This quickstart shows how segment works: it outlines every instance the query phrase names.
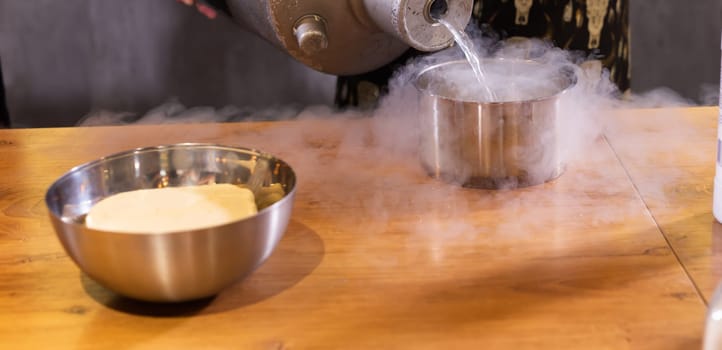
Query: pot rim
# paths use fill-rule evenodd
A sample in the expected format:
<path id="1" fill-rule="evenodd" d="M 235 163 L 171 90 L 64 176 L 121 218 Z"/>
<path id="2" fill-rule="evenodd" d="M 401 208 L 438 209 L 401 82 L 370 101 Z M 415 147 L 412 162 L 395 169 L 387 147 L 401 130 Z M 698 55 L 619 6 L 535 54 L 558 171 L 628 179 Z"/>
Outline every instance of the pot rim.
<path id="1" fill-rule="evenodd" d="M 577 82 L 577 77 L 573 69 L 574 65 L 570 63 L 563 65 L 560 69 L 560 76 L 566 76 L 568 83 L 553 94 L 532 99 L 500 101 L 477 101 L 468 99 L 454 98 L 447 95 L 432 92 L 430 89 L 420 86 L 420 80 L 426 74 L 446 66 L 462 64 L 469 65 L 467 59 L 457 59 L 433 64 L 424 68 L 414 76 L 413 83 L 418 91 L 429 96 L 443 100 L 452 102 L 467 103 L 477 105 L 500 105 L 519 104 L 540 102 L 550 100 L 557 99 L 575 86 Z M 545 63 L 529 59 L 503 58 L 482 58 L 482 61 L 508 61 L 521 62 L 531 64 L 543 65 Z"/>

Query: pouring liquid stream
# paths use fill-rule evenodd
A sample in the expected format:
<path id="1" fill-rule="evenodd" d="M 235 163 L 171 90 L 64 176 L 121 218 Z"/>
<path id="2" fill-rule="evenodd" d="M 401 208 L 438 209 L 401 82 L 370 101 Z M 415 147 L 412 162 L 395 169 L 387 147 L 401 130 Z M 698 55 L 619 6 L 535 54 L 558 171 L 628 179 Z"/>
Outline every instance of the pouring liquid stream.
<path id="1" fill-rule="evenodd" d="M 477 81 L 478 81 L 484 93 L 483 99 L 484 101 L 493 102 L 497 101 L 497 96 L 489 87 L 482 67 L 480 58 L 476 51 L 473 43 L 467 34 L 462 30 L 458 30 L 449 22 L 441 18 L 437 18 L 436 20 L 447 28 L 453 36 L 457 44 L 463 52 L 473 71 Z"/>

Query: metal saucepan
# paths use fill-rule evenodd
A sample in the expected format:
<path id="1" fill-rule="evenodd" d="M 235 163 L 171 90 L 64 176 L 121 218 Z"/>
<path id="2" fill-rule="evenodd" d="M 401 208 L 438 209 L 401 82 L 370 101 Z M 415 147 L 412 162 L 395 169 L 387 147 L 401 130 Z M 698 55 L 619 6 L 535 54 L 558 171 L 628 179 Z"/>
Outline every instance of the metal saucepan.
<path id="1" fill-rule="evenodd" d="M 525 187 L 542 183 L 556 178 L 563 172 L 564 164 L 560 158 L 559 145 L 557 103 L 562 93 L 573 85 L 575 80 L 571 70 L 549 67 L 543 64 L 527 60 L 507 59 L 487 59 L 482 62 L 492 89 L 498 98 L 490 102 L 465 60 L 452 61 L 430 66 L 419 72 L 415 84 L 420 93 L 420 155 L 422 165 L 431 176 L 469 187 L 493 189 Z"/>

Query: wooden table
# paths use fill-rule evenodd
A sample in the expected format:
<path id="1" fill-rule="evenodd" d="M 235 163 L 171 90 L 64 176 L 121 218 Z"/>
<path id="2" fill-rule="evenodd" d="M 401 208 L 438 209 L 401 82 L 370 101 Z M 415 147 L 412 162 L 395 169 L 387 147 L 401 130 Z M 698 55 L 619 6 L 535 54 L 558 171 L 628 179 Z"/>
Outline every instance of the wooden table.
<path id="1" fill-rule="evenodd" d="M 376 142 L 371 135 L 377 125 L 366 120 L 311 120 L 257 123 L 0 130 L 0 349 L 71 348 L 96 349 L 108 348 L 171 349 L 185 348 L 250 349 L 530 349 L 699 349 L 708 299 L 722 274 L 722 229 L 711 216 L 711 192 L 715 156 L 716 108 L 609 111 L 606 136 L 591 144 L 584 159 L 570 163 L 564 175 L 552 183 L 514 191 L 485 191 L 457 188 L 428 178 L 404 148 Z M 236 284 L 211 300 L 175 305 L 143 304 L 118 297 L 83 275 L 63 251 L 49 223 L 42 196 L 52 181 L 74 165 L 133 147 L 189 141 L 253 146 L 278 155 L 291 163 L 299 175 L 299 190 L 290 227 L 271 258 L 248 279 Z"/>

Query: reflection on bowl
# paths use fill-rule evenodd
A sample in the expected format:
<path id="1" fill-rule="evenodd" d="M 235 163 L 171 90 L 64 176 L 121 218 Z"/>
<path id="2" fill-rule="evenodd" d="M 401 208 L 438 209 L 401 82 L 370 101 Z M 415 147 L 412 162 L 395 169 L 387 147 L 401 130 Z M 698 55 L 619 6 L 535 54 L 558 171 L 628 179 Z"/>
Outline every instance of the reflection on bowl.
<path id="1" fill-rule="evenodd" d="M 273 156 L 249 149 L 205 144 L 179 144 L 131 150 L 99 159 L 72 169 L 51 185 L 46 194 L 46 202 L 54 228 L 65 250 L 83 272 L 104 286 L 124 296 L 147 301 L 168 302 L 192 300 L 211 296 L 251 273 L 267 259 L 283 235 L 289 222 L 295 195 L 296 178 L 293 170 L 287 163 Z M 140 189 L 202 185 L 207 184 L 245 184 L 255 169 L 262 169 L 262 185 L 255 200 L 259 210 L 256 215 L 223 225 L 194 230 L 159 234 L 145 233 L 125 233 L 94 230 L 85 227 L 84 218 L 94 203 L 114 194 Z M 259 160 L 266 160 L 268 166 L 256 167 Z"/>

